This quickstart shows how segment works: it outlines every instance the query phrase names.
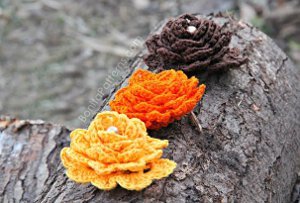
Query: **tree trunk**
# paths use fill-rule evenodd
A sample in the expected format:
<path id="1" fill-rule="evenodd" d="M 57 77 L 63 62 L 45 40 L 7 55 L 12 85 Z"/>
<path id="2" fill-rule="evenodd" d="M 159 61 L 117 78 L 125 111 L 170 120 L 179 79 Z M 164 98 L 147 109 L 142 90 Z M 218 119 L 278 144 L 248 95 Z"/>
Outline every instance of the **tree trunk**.
<path id="1" fill-rule="evenodd" d="M 239 47 L 249 60 L 248 64 L 223 74 L 209 76 L 205 78 L 198 74 L 201 82 L 207 84 L 207 90 L 202 100 L 194 111 L 203 128 L 202 134 L 194 126 L 189 115 L 158 131 L 149 131 L 151 136 L 167 139 L 171 142 L 169 146 L 164 152 L 165 156 L 177 162 L 178 166 L 173 174 L 167 178 L 156 181 L 149 187 L 140 192 L 128 191 L 119 187 L 111 191 L 102 191 L 89 184 L 84 185 L 75 183 L 67 178 L 64 173 L 64 169 L 60 162 L 59 153 L 64 146 L 69 145 L 69 130 L 60 126 L 34 121 L 22 121 L 7 119 L 0 120 L 0 164 L 0 202 L 152 202 L 267 202 L 290 202 L 292 190 L 297 178 L 297 174 L 300 170 L 300 79 L 299 72 L 284 53 L 266 35 L 249 25 L 242 22 L 238 22 L 227 16 L 208 16 L 236 33 L 232 41 L 232 46 Z M 135 69 L 139 67 L 146 68 L 140 56 L 147 50 L 143 50 L 131 63 L 130 72 L 122 82 L 111 93 L 106 99 L 99 111 L 108 109 L 108 101 L 112 99 L 117 89 L 125 85 L 127 80 Z M 159 26 L 155 31 L 159 30 L 163 26 Z"/>

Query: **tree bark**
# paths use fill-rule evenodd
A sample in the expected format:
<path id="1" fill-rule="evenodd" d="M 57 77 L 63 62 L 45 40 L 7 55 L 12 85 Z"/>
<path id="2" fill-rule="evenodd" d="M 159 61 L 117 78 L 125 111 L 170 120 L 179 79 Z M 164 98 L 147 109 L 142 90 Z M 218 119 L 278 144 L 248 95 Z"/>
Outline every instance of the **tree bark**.
<path id="1" fill-rule="evenodd" d="M 149 132 L 151 136 L 168 139 L 170 144 L 164 153 L 166 157 L 177 162 L 178 166 L 173 174 L 167 178 L 156 181 L 149 187 L 140 192 L 128 191 L 119 187 L 111 191 L 102 191 L 89 184 L 84 185 L 75 183 L 67 178 L 64 173 L 64 169 L 60 162 L 59 153 L 64 146 L 69 145 L 69 130 L 63 127 L 42 122 L 32 121 L 21 121 L 2 118 L 0 122 L 0 164 L 0 202 L 155 202 L 290 202 L 292 190 L 297 178 L 297 174 L 300 170 L 300 78 L 299 72 L 288 58 L 270 38 L 250 25 L 233 19 L 229 16 L 207 16 L 235 33 L 231 45 L 240 48 L 250 61 L 241 67 L 222 74 L 205 77 L 197 75 L 201 82 L 207 84 L 207 90 L 201 102 L 194 110 L 203 129 L 201 134 L 187 116 L 163 129 Z M 120 84 L 116 86 L 105 100 L 99 111 L 108 109 L 108 102 L 113 98 L 116 91 L 127 84 L 127 80 L 138 67 L 146 68 L 140 56 L 146 52 L 145 48 L 132 62 L 130 66 L 130 72 Z M 155 31 L 162 29 L 163 22 Z"/>

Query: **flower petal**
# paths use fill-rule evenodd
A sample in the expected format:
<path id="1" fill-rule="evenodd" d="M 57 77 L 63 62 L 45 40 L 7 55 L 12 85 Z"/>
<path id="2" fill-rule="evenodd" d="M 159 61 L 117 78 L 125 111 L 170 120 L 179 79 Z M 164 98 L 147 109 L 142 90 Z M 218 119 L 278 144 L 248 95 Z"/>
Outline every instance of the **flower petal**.
<path id="1" fill-rule="evenodd" d="M 116 179 L 119 185 L 124 188 L 130 190 L 136 190 L 138 191 L 143 189 L 150 185 L 152 183 L 152 179 L 150 177 L 146 176 L 145 176 L 143 172 L 138 172 L 136 173 L 132 173 L 124 174 L 117 176 L 117 179 Z"/>
<path id="2" fill-rule="evenodd" d="M 90 182 L 99 176 L 95 173 L 95 171 L 87 167 L 79 167 L 77 168 L 72 168 L 67 170 L 66 175 L 71 179 L 77 182 L 82 183 L 86 183 Z"/>
<path id="3" fill-rule="evenodd" d="M 109 190 L 114 189 L 117 185 L 116 179 L 115 175 L 108 175 L 104 176 L 99 176 L 90 182 L 93 184 L 93 185 L 100 189 L 105 190 Z"/>
<path id="4" fill-rule="evenodd" d="M 147 173 L 146 171 L 146 175 L 152 179 L 160 179 L 168 176 L 173 172 L 176 167 L 176 163 L 175 162 L 168 159 L 160 159 L 152 163 L 151 164 L 150 170 Z"/>
<path id="5" fill-rule="evenodd" d="M 90 159 L 83 155 L 77 152 L 70 148 L 63 148 L 63 150 L 61 152 L 61 157 L 63 165 L 67 168 L 72 167 L 85 166 L 87 167 L 90 160 Z"/>
<path id="6" fill-rule="evenodd" d="M 87 148 L 86 154 L 91 158 L 94 160 L 96 160 L 99 162 L 106 164 L 114 163 L 118 162 L 117 156 L 116 158 L 117 153 L 107 147 L 103 145 L 95 145 L 88 149 Z"/>
<path id="7" fill-rule="evenodd" d="M 146 164 L 144 161 L 132 162 L 126 163 L 122 163 L 108 164 L 110 165 L 100 163 L 96 161 L 89 161 L 88 165 L 95 170 L 98 175 L 106 175 L 120 171 L 140 171 L 145 169 L 146 168 Z"/>
<path id="8" fill-rule="evenodd" d="M 166 177 L 172 173 L 176 166 L 176 163 L 167 159 L 161 159 L 157 161 L 152 163 L 150 168 L 148 172 L 142 172 L 142 171 L 135 173 L 129 173 L 119 174 L 116 179 L 119 185 L 129 190 L 136 190 L 138 191 L 143 189 L 150 185 L 154 179 L 160 179 Z"/>

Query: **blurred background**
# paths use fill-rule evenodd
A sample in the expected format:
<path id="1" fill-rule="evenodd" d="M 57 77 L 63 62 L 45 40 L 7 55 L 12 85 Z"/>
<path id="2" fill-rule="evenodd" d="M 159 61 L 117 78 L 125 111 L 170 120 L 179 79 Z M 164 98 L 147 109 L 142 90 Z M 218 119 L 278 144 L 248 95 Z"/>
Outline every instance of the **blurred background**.
<path id="1" fill-rule="evenodd" d="M 157 23 L 166 18 L 187 12 L 207 14 L 220 11 L 225 11 L 254 25 L 272 37 L 281 48 L 300 66 L 300 0 L 197 0 L 125 0 L 121 1 L 107 0 L 0 0 L 0 115 L 7 115 L 24 119 L 41 119 L 73 127 L 85 127 L 100 104 L 91 104 L 99 91 L 105 84 L 106 79 L 120 62 L 131 57 L 142 48 L 144 40 Z M 104 88 L 102 96 L 121 80 L 122 72 L 112 78 L 112 82 Z M 79 119 L 82 115 L 88 120 Z"/>

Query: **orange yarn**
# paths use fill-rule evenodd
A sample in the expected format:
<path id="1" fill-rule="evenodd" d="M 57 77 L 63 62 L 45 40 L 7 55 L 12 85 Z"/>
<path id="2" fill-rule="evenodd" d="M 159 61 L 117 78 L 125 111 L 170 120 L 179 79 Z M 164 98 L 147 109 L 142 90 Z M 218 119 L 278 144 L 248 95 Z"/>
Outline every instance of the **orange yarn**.
<path id="1" fill-rule="evenodd" d="M 198 101 L 201 99 L 205 91 L 205 85 L 201 84 L 198 88 L 198 81 L 195 77 L 189 78 L 181 71 L 169 70 L 163 71 L 157 74 L 145 70 L 139 69 L 132 76 L 129 81 L 129 85 L 126 87 L 121 89 L 117 92 L 114 100 L 109 103 L 112 110 L 125 114 L 131 118 L 138 118 L 144 122 L 148 129 L 158 129 L 165 126 L 193 110 Z"/>
<path id="2" fill-rule="evenodd" d="M 145 124 L 137 118 L 129 119 L 126 115 L 108 111 L 107 112 L 99 113 L 92 122 L 87 130 L 81 129 L 74 130 L 70 135 L 71 139 L 70 147 L 64 148 L 61 152 L 61 159 L 63 164 L 67 170 L 67 176 L 74 181 L 81 183 L 86 183 L 90 182 L 95 186 L 104 190 L 109 190 L 115 188 L 118 184 L 124 188 L 131 190 L 140 190 L 146 187 L 152 183 L 153 179 L 160 179 L 171 174 L 176 166 L 176 163 L 167 159 L 160 159 L 163 153 L 162 149 L 168 146 L 168 141 L 152 138 L 147 135 Z"/>

